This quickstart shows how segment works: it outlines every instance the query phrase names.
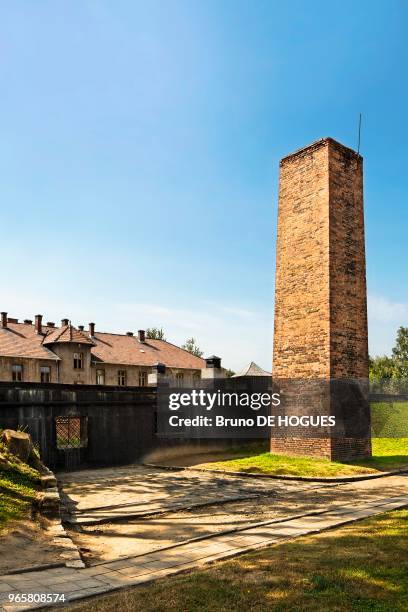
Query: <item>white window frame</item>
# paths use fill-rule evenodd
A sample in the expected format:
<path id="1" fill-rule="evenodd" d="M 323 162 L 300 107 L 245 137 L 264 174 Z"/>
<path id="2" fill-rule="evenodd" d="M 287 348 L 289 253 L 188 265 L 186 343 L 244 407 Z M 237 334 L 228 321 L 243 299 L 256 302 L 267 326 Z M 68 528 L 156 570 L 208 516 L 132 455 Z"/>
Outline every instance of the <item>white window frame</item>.
<path id="1" fill-rule="evenodd" d="M 105 385 L 105 370 L 103 369 L 98 369 L 100 368 L 96 369 L 96 384 L 99 385 Z M 102 378 L 102 382 L 100 382 L 100 377 Z"/>
<path id="2" fill-rule="evenodd" d="M 23 380 L 23 365 L 21 364 L 12 364 L 12 381 L 15 382 L 22 382 Z"/>
<path id="3" fill-rule="evenodd" d="M 118 370 L 117 377 L 118 375 L 118 381 L 117 379 L 118 385 L 119 386 L 127 386 L 127 372 L 128 371 L 120 369 L 122 370 Z"/>
<path id="4" fill-rule="evenodd" d="M 74 352 L 73 355 L 73 366 L 74 370 L 83 370 L 84 368 L 84 353 L 82 352 Z"/>

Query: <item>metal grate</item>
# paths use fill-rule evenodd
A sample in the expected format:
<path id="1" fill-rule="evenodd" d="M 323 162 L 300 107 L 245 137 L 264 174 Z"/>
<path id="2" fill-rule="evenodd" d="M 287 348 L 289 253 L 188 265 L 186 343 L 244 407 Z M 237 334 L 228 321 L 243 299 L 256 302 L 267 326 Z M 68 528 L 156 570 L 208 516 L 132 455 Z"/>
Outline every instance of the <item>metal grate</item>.
<path id="1" fill-rule="evenodd" d="M 74 416 L 62 416 L 60 417 L 56 417 L 55 421 L 56 425 L 56 431 L 57 449 L 69 449 L 80 448 L 81 444 L 81 421 L 80 417 Z"/>

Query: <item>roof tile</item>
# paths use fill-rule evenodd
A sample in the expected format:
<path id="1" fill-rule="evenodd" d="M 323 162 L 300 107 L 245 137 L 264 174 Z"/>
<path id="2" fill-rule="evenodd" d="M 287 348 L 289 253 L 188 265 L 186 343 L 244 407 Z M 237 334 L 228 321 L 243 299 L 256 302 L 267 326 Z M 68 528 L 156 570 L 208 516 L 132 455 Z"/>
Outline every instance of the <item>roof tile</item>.
<path id="1" fill-rule="evenodd" d="M 50 345 L 56 343 L 68 342 L 72 342 L 84 344 L 94 345 L 94 343 L 91 339 L 87 334 L 71 325 L 67 325 L 60 328 L 54 328 L 50 333 L 49 331 L 43 341 L 43 346 Z"/>
<path id="2" fill-rule="evenodd" d="M 43 326 L 43 334 L 37 334 L 34 325 L 21 323 L 9 323 L 6 329 L 0 328 L 0 356 L 9 356 L 59 360 L 57 356 L 51 349 L 53 344 L 63 342 L 75 342 L 90 345 L 93 362 L 126 365 L 151 366 L 159 362 L 164 364 L 168 367 L 191 369 L 201 369 L 205 367 L 205 360 L 197 357 L 175 345 L 163 340 L 148 339 L 144 342 L 140 342 L 137 337 L 117 334 L 98 332 L 92 337 L 71 325 L 64 326 L 59 328 Z"/>

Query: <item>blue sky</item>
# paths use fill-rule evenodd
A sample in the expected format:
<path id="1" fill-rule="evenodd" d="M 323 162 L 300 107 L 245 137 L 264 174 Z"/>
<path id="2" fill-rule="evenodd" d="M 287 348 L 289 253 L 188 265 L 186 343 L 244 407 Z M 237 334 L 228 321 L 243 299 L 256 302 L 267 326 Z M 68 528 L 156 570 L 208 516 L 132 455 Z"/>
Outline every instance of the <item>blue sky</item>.
<path id="1" fill-rule="evenodd" d="M 403 1 L 336 2 L 205 0 L 146 2 L 83 1 L 79 2 L 16 2 L 3 4 L 0 31 L 1 127 L 0 150 L 1 231 L 0 252 L 2 271 L 1 309 L 22 319 L 42 312 L 47 321 L 70 317 L 75 325 L 95 320 L 98 330 L 126 331 L 155 325 L 164 327 L 168 338 L 178 344 L 193 334 L 207 354 L 221 354 L 225 365 L 237 369 L 252 359 L 269 370 L 271 362 L 278 166 L 280 157 L 321 137 L 330 135 L 349 146 L 356 147 L 358 112 L 363 112 L 362 152 L 365 159 L 365 190 L 370 352 L 390 352 L 398 325 L 408 325 L 408 297 L 407 114 L 408 4 Z"/>

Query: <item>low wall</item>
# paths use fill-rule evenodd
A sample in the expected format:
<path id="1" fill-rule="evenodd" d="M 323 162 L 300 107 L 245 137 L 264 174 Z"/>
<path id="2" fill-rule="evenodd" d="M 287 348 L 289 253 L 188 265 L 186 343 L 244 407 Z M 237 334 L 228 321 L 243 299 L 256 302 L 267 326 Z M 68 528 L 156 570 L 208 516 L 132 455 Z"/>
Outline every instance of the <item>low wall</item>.
<path id="1" fill-rule="evenodd" d="M 156 446 L 155 424 L 156 412 L 156 392 L 155 388 L 99 387 L 84 385 L 47 384 L 37 383 L 0 383 L 0 428 L 25 429 L 39 446 L 44 463 L 52 469 L 65 467 L 69 453 L 78 455 L 76 461 L 82 464 L 106 464 L 110 465 L 133 462 Z M 69 416 L 81 418 L 81 448 L 74 451 L 58 448 L 57 441 L 56 418 Z"/>

